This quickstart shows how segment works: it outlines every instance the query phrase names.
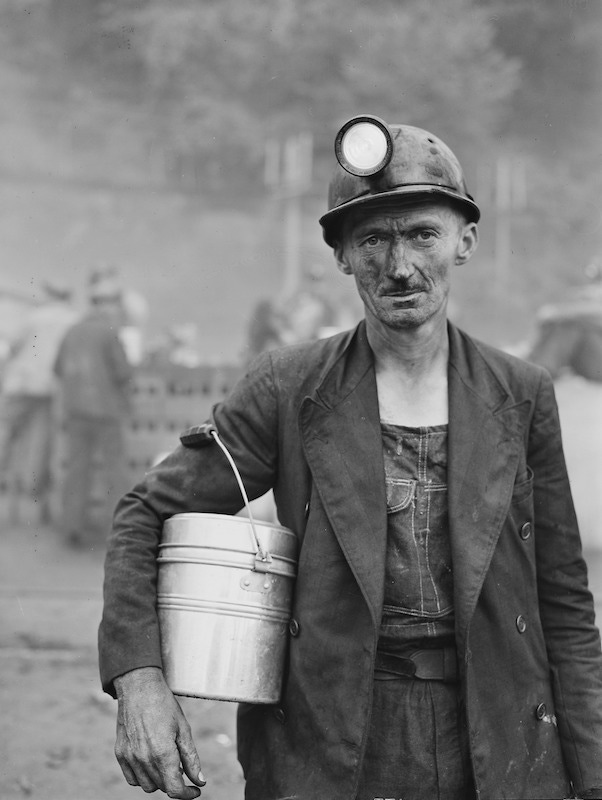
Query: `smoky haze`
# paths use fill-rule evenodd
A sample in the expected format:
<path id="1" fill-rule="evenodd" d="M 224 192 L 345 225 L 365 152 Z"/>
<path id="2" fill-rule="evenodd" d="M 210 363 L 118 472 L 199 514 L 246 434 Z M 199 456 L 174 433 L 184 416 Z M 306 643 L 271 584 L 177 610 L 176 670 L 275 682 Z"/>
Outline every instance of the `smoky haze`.
<path id="1" fill-rule="evenodd" d="M 334 133 L 345 118 L 362 111 L 430 128 L 450 144 L 465 165 L 470 189 L 483 209 L 482 246 L 473 263 L 457 274 L 452 309 L 460 323 L 486 340 L 511 345 L 533 334 L 535 310 L 584 280 L 583 269 L 600 251 L 600 175 L 599 146 L 601 91 L 599 3 L 562 0 L 517 3 L 465 0 L 394 3 L 378 0 L 379 13 L 341 0 L 312 0 L 302 6 L 272 0 L 253 10 L 240 0 L 217 3 L 124 3 L 87 0 L 40 0 L 26 9 L 11 1 L 2 4 L 0 74 L 4 102 L 0 123 L 2 200 L 0 288 L 38 301 L 41 283 L 50 276 L 71 285 L 82 305 L 88 273 L 100 262 L 117 265 L 126 287 L 142 295 L 146 303 L 145 332 L 149 339 L 184 321 L 196 324 L 202 358 L 234 361 L 244 353 L 248 323 L 259 300 L 280 300 L 316 268 L 322 272 L 324 288 L 351 321 L 360 314 L 351 285 L 334 271 L 330 250 L 322 242 L 317 219 L 324 209 Z M 311 151 L 300 181 L 290 183 L 285 154 L 300 134 L 310 137 Z"/>
<path id="2" fill-rule="evenodd" d="M 195 0 L 0 0 L 0 600 L 0 699 L 4 736 L 0 735 L 0 798 L 43 797 L 47 800 L 125 800 L 143 795 L 126 784 L 114 756 L 116 704 L 99 688 L 96 638 L 102 607 L 103 560 L 108 526 L 107 489 L 97 479 L 102 435 L 79 439 L 79 455 L 93 462 L 84 492 L 66 446 L 67 426 L 56 411 L 63 399 L 49 394 L 38 408 L 22 390 L 10 396 L 8 378 L 24 323 L 43 311 L 47 284 L 73 293 L 73 312 L 85 311 L 91 274 L 117 281 L 127 306 L 132 374 L 133 415 L 127 421 L 125 458 L 130 486 L 175 445 L 182 430 L 203 422 L 254 353 L 292 336 L 300 339 L 351 325 L 362 315 L 352 280 L 338 272 L 317 220 L 325 212 L 335 133 L 348 118 L 363 112 L 429 129 L 450 145 L 465 168 L 469 190 L 482 210 L 477 255 L 453 274 L 449 316 L 471 334 L 523 357 L 536 355 L 554 374 L 569 474 L 598 615 L 602 614 L 602 215 L 602 47 L 602 4 L 597 0 Z M 245 791 L 236 753 L 235 704 L 181 698 L 208 781 L 203 798 L 241 800 Z M 64 495 L 85 499 L 86 522 L 67 530 Z M 574 342 L 579 330 L 564 323 L 585 310 L 594 323 L 587 347 Z M 30 327 L 30 377 L 40 377 L 39 339 Z M 569 345 L 579 358 L 580 375 L 561 363 Z M 52 461 L 43 487 L 39 463 Z M 55 361 L 46 357 L 50 379 Z"/>

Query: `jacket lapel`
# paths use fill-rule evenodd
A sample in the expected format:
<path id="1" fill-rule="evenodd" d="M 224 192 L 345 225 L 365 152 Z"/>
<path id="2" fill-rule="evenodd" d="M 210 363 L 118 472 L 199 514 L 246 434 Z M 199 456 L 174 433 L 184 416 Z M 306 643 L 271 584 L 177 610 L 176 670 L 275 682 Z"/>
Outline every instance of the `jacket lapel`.
<path id="1" fill-rule="evenodd" d="M 314 393 L 303 401 L 300 414 L 301 433 L 307 460 L 316 486 L 335 534 L 371 611 L 375 625 L 379 625 L 382 606 L 386 541 L 386 495 L 378 403 L 372 356 L 362 323 L 358 328 L 345 357 L 337 362 Z"/>
<path id="2" fill-rule="evenodd" d="M 448 472 L 448 501 L 453 564 L 456 625 L 459 648 L 464 647 L 467 630 L 510 504 L 523 439 L 520 410 L 475 345 L 450 325 Z"/>

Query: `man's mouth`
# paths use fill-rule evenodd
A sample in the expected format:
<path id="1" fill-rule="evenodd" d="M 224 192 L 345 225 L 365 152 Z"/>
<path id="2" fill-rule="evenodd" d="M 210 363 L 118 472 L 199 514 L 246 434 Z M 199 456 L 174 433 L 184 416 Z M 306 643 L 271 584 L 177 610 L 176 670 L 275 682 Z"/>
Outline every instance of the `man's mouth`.
<path id="1" fill-rule="evenodd" d="M 396 289 L 385 292 L 386 296 L 392 297 L 403 298 L 411 297 L 423 291 L 422 287 L 411 287 L 413 288 L 400 289 Z"/>

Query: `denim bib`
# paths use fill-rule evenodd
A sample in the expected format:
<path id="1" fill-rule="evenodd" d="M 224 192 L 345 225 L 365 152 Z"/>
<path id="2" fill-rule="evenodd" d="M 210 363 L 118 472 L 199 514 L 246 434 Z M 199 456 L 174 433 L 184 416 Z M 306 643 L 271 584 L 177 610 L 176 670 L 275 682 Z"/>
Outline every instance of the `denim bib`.
<path id="1" fill-rule="evenodd" d="M 388 530 L 384 603 L 380 634 L 379 647 L 390 652 L 413 645 L 441 646 L 454 640 L 453 582 L 447 496 L 447 425 L 413 428 L 381 422 L 386 480 Z"/>

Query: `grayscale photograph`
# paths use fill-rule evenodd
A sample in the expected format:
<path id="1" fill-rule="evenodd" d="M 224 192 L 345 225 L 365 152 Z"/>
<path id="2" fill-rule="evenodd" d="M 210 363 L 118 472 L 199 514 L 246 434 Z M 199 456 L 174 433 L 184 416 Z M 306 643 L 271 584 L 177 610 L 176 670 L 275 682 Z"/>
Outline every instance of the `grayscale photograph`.
<path id="1" fill-rule="evenodd" d="M 602 4 L 596 0 L 0 0 L 0 651 L 0 800 L 135 800 L 144 796 L 222 800 L 602 800 Z"/>

